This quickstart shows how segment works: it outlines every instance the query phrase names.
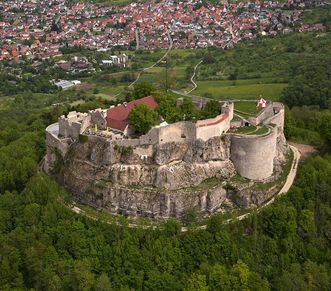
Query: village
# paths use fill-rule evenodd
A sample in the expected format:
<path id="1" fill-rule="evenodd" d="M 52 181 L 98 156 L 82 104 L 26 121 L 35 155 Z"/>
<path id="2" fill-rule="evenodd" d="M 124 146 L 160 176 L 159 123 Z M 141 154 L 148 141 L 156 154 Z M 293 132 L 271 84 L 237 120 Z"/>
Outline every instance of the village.
<path id="1" fill-rule="evenodd" d="M 299 0 L 290 0 L 286 2 L 268 1 L 243 1 L 230 3 L 226 0 L 221 1 L 217 4 L 205 3 L 196 0 L 182 1 L 162 1 L 151 4 L 140 2 L 128 4 L 124 6 L 109 6 L 105 4 L 75 3 L 63 0 L 55 1 L 11 1 L 0 1 L 0 60 L 12 59 L 18 60 L 23 58 L 37 60 L 44 60 L 63 55 L 63 49 L 77 47 L 93 50 L 104 51 L 120 47 L 133 50 L 142 49 L 168 48 L 171 36 L 174 48 L 203 48 L 211 46 L 223 48 L 230 48 L 241 41 L 247 39 L 253 39 L 259 36 L 271 36 L 297 31 L 302 32 L 324 30 L 323 24 L 319 23 L 312 25 L 303 24 L 300 19 L 301 12 L 312 5 L 324 5 L 323 1 L 314 2 Z"/>

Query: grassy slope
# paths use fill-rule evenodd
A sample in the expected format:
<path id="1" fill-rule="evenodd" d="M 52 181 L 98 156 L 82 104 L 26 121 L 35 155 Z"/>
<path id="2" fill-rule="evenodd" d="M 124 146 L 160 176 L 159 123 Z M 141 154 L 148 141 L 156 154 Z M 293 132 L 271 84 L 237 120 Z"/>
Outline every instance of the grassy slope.
<path id="1" fill-rule="evenodd" d="M 256 102 L 235 102 L 234 105 L 234 110 L 241 111 L 239 112 L 244 112 L 246 113 L 255 115 L 261 111 L 262 109 L 258 107 Z"/>

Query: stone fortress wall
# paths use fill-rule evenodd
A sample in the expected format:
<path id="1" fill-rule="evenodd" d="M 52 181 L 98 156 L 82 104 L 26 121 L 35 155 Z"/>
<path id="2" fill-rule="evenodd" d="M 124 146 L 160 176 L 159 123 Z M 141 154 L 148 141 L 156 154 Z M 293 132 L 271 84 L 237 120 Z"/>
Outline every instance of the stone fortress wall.
<path id="1" fill-rule="evenodd" d="M 235 165 L 237 172 L 242 176 L 254 180 L 262 180 L 271 176 L 274 170 L 275 158 L 277 154 L 277 141 L 283 137 L 284 117 L 285 112 L 283 104 L 278 102 L 270 102 L 262 113 L 255 118 L 250 118 L 249 120 L 253 125 L 262 124 L 268 125 L 269 129 L 269 132 L 263 135 L 254 135 L 232 134 L 231 137 L 231 159 Z"/>
<path id="2" fill-rule="evenodd" d="M 265 108 L 258 116 L 254 117 L 250 117 L 247 119 L 250 124 L 255 126 L 259 124 L 264 123 L 264 121 L 274 115 L 274 106 L 273 102 L 269 102 Z"/>
<path id="3" fill-rule="evenodd" d="M 126 148 L 134 154 L 136 159 L 143 161 L 149 161 L 154 157 L 155 161 L 160 165 L 168 163 L 170 160 L 159 158 L 162 151 L 156 149 L 162 149 L 162 146 L 172 143 L 176 145 L 183 144 L 192 144 L 198 141 L 205 142 L 214 137 L 220 137 L 224 135 L 229 135 L 231 143 L 229 148 L 230 158 L 239 174 L 244 177 L 255 180 L 262 180 L 271 176 L 274 168 L 274 160 L 276 153 L 277 138 L 283 134 L 284 116 L 284 109 L 282 103 L 270 103 L 255 120 L 251 120 L 254 124 L 261 121 L 267 124 L 272 124 L 276 127 L 269 126 L 271 130 L 266 134 L 262 136 L 250 135 L 240 135 L 233 133 L 228 133 L 233 115 L 233 103 L 226 102 L 222 107 L 222 113 L 213 119 L 200 120 L 195 123 L 186 121 L 178 122 L 173 124 L 153 127 L 148 133 L 137 138 L 124 138 L 109 140 L 106 136 L 91 135 L 87 134 L 88 139 L 94 143 L 99 140 L 107 143 L 111 149 L 108 151 L 114 153 L 114 148 L 119 147 Z M 85 134 L 86 129 L 93 123 L 97 123 L 101 128 L 105 115 L 105 110 L 98 109 L 87 114 L 74 112 L 70 112 L 67 118 L 63 116 L 59 118 L 58 128 L 59 126 L 58 135 L 61 139 L 52 134 L 46 133 L 47 144 L 49 148 L 56 148 L 63 149 L 68 147 L 68 139 L 72 141 L 77 140 L 80 134 Z M 64 154 L 66 150 L 59 150 Z M 184 157 L 177 157 L 180 159 Z"/>
<path id="4" fill-rule="evenodd" d="M 58 123 L 47 127 L 46 132 L 47 153 L 44 164 L 44 170 L 51 174 L 59 152 L 66 162 L 61 182 L 79 201 L 117 213 L 165 218 L 170 217 L 179 217 L 186 210 L 196 206 L 202 211 L 212 212 L 229 203 L 237 203 L 233 193 L 223 187 L 229 179 L 237 173 L 244 177 L 254 180 L 267 180 L 271 176 L 286 151 L 286 142 L 283 135 L 284 117 L 284 109 L 281 103 L 273 103 L 260 118 L 264 124 L 268 124 L 269 132 L 263 135 L 242 135 L 228 132 L 233 114 L 233 104 L 222 107 L 222 113 L 215 118 L 199 121 L 195 123 L 185 121 L 167 125 L 153 127 L 148 133 L 137 138 L 110 138 L 104 135 L 94 133 L 94 124 L 101 128 L 105 113 L 101 110 L 90 112 L 86 114 L 70 113 L 69 118 L 61 117 Z M 209 178 L 216 178 L 224 182 L 212 188 L 201 190 L 194 188 Z M 259 203 L 250 202 L 254 207 L 272 195 L 260 193 Z M 78 142 L 80 133 L 88 138 L 83 142 Z M 256 201 L 245 196 L 250 201 Z M 70 155 L 66 155 L 71 148 Z"/>
<path id="5" fill-rule="evenodd" d="M 91 115 L 86 113 L 82 113 L 74 111 L 70 112 L 67 117 L 63 116 L 60 117 L 58 122 L 59 124 L 59 136 L 67 138 L 78 139 L 79 135 L 79 134 L 83 133 L 90 124 L 91 122 Z"/>
<path id="6" fill-rule="evenodd" d="M 273 174 L 274 164 L 274 160 L 276 153 L 277 130 L 273 127 L 268 134 L 261 136 L 239 135 L 233 134 L 231 137 L 231 159 L 233 162 L 237 171 L 241 176 L 254 180 L 260 180 L 265 179 L 269 177 Z"/>
<path id="7" fill-rule="evenodd" d="M 70 146 L 70 140 L 68 139 L 60 139 L 58 136 L 58 124 L 52 124 L 46 128 L 45 135 L 46 133 L 46 152 L 45 161 L 44 165 L 45 165 L 44 169 L 46 172 L 50 172 L 53 164 L 55 163 L 57 157 L 56 156 L 56 151 L 58 151 L 61 156 L 64 157 L 68 151 L 68 150 Z"/>
<path id="8" fill-rule="evenodd" d="M 266 124 L 271 124 L 276 125 L 279 130 L 282 131 L 283 131 L 284 127 L 285 113 L 284 105 L 282 103 L 278 102 L 274 102 L 272 103 L 273 107 L 273 114 L 269 114 L 269 116 L 263 120 L 263 123 Z"/>

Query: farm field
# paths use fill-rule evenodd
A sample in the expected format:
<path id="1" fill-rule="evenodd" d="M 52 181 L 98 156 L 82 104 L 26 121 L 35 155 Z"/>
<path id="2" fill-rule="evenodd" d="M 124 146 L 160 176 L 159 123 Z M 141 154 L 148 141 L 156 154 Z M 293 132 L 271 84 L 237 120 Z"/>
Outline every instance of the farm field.
<path id="1" fill-rule="evenodd" d="M 219 100 L 234 99 L 250 99 L 254 100 L 258 99 L 261 94 L 266 100 L 278 101 L 282 91 L 287 85 L 286 83 L 256 83 L 254 84 L 247 82 L 249 80 L 238 80 L 232 85 L 228 85 L 228 81 L 197 81 L 198 87 L 192 94 L 205 96 L 206 94 L 214 98 Z"/>

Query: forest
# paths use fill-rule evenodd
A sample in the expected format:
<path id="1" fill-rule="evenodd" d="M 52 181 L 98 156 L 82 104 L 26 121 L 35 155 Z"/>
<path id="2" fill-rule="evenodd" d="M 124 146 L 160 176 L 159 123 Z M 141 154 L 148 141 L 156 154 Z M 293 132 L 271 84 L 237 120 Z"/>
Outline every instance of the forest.
<path id="1" fill-rule="evenodd" d="M 0 285 L 3 290 L 23 290 L 33 288 L 37 290 L 270 290 L 329 290 L 331 286 L 331 245 L 331 160 L 327 146 L 330 142 L 330 130 L 323 129 L 323 120 L 327 111 L 309 107 L 291 110 L 287 123 L 290 135 L 292 129 L 303 128 L 319 133 L 321 154 L 304 159 L 300 164 L 297 178 L 289 193 L 258 214 L 254 214 L 244 221 L 225 224 L 224 217 L 216 215 L 210 218 L 207 230 L 190 230 L 186 233 L 181 233 L 179 223 L 171 220 L 161 224 L 157 230 L 132 229 L 90 220 L 72 212 L 60 201 L 70 199 L 69 195 L 47 176 L 38 170 L 38 164 L 44 153 L 44 128 L 56 120 L 59 115 L 72 109 L 68 102 L 85 97 L 79 92 L 72 92 L 67 96 L 62 94 L 22 95 L 9 99 L 1 109 L 0 122 L 1 129 L 0 140 Z M 84 104 L 106 106 L 97 100 L 90 101 Z M 310 113 L 315 119 L 307 118 Z"/>
<path id="2" fill-rule="evenodd" d="M 216 54 L 212 48 L 196 57 L 205 57 L 199 78 L 207 79 L 224 67 L 222 78 L 228 79 L 261 78 L 272 78 L 275 82 L 285 80 L 290 85 L 282 91 L 281 99 L 286 105 L 285 134 L 288 140 L 316 146 L 317 153 L 301 159 L 294 184 L 289 192 L 258 213 L 253 212 L 246 220 L 225 223 L 226 216 L 214 215 L 207 220 L 207 230 L 196 230 L 192 224 L 186 232 L 180 232 L 180 222 L 173 220 L 161 222 L 156 230 L 113 225 L 89 219 L 73 212 L 64 203 L 70 200 L 70 195 L 49 177 L 38 169 L 45 152 L 44 128 L 71 110 L 84 111 L 100 107 L 105 108 L 116 101 L 107 101 L 89 92 L 76 90 L 59 92 L 47 80 L 47 70 L 39 76 L 18 78 L 13 73 L 9 79 L 7 74 L 0 74 L 0 183 L 0 290 L 202 290 L 285 290 L 331 290 L 331 149 L 330 38 L 310 33 L 300 35 L 282 36 L 272 39 L 259 39 L 254 42 L 243 44 L 232 50 Z M 197 114 L 186 99 L 183 107 L 175 110 L 175 98 L 161 94 L 156 96 L 161 105 L 158 112 L 170 121 L 176 120 L 185 113 L 188 119 L 194 120 Z M 156 89 L 136 86 L 126 99 L 138 98 Z M 215 102 L 200 115 L 207 117 L 215 114 Z"/>

